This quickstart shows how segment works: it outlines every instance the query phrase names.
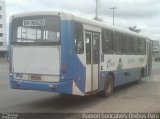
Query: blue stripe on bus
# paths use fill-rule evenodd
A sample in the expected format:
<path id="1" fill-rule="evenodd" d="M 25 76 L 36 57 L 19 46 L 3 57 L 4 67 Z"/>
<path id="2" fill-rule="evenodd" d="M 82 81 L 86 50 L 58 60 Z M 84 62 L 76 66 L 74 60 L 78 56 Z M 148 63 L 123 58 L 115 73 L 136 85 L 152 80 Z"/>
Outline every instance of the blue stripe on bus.
<path id="1" fill-rule="evenodd" d="M 86 69 L 84 65 L 83 67 L 83 65 L 77 56 L 75 56 L 73 66 L 73 74 L 74 80 L 79 89 L 83 92 L 85 92 L 85 87 L 86 83 L 85 85 L 86 81 Z"/>
<path id="2" fill-rule="evenodd" d="M 72 22 L 64 21 L 62 21 L 61 24 L 61 64 L 65 64 L 66 65 L 65 70 L 65 79 L 63 80 L 68 80 L 72 79 L 72 69 L 73 71 L 71 63 L 73 56 L 73 47 L 72 49 L 73 45 L 72 46 L 73 39 L 72 41 L 73 37 L 73 32 L 71 26 Z"/>
<path id="3" fill-rule="evenodd" d="M 114 74 L 115 78 L 114 87 L 125 84 L 131 82 L 138 80 L 138 79 L 140 75 L 141 68 L 130 68 L 132 69 L 127 69 L 119 71 L 100 71 L 100 75 L 99 86 L 99 91 L 103 91 L 104 90 L 104 86 L 106 79 L 107 75 L 111 72 Z M 127 72 L 127 75 L 125 75 L 125 72 Z"/>
<path id="4" fill-rule="evenodd" d="M 68 80 L 73 79 L 80 90 L 83 92 L 85 91 L 85 83 L 86 69 L 81 62 L 75 52 L 74 45 L 74 23 L 73 21 L 69 21 L 65 20 L 61 22 L 61 35 L 62 33 L 61 38 L 61 62 L 62 64 L 66 64 L 67 66 L 66 71 L 66 75 L 64 80 Z"/>
<path id="5" fill-rule="evenodd" d="M 11 88 L 16 89 L 32 90 L 45 91 L 52 92 L 56 92 L 68 94 L 71 94 L 72 90 L 72 87 L 71 89 L 73 81 L 71 80 L 63 82 L 55 83 L 38 82 L 29 81 L 21 80 L 17 80 L 12 77 L 10 77 L 10 80 Z"/>

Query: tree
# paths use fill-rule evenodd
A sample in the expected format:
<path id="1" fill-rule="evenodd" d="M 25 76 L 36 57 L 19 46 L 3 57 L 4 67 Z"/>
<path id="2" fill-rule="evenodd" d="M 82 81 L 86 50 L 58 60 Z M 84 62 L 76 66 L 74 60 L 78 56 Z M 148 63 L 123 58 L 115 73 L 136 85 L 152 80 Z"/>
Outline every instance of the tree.
<path id="1" fill-rule="evenodd" d="M 137 33 L 141 32 L 141 30 L 136 28 L 138 27 L 136 25 L 132 27 L 127 28 L 129 29 L 129 30 Z"/>

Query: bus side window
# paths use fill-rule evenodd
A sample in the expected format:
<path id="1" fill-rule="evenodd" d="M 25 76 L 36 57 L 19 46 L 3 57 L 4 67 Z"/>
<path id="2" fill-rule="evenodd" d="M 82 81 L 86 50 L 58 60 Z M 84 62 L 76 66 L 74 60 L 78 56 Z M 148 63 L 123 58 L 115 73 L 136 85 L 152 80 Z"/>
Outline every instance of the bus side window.
<path id="1" fill-rule="evenodd" d="M 122 37 L 123 40 L 121 41 L 123 42 L 122 53 L 125 54 L 125 49 L 126 45 L 125 47 L 126 43 L 125 34 L 123 32 Z"/>
<path id="2" fill-rule="evenodd" d="M 102 52 L 105 54 L 113 54 L 114 53 L 113 44 L 113 35 L 112 31 L 107 30 L 103 29 L 102 32 Z"/>
<path id="3" fill-rule="evenodd" d="M 124 50 L 123 46 L 124 48 L 124 34 L 122 33 L 115 32 L 113 38 L 114 36 L 114 44 L 115 52 L 116 54 L 120 54 L 120 55 L 124 53 L 123 48 Z"/>
<path id="4" fill-rule="evenodd" d="M 140 41 L 138 37 L 133 36 L 133 53 L 134 55 L 138 55 L 139 53 L 139 49 Z"/>
<path id="5" fill-rule="evenodd" d="M 75 40 L 74 38 L 75 42 L 74 40 L 75 46 L 75 52 L 78 54 L 83 54 L 84 52 L 84 46 L 83 33 L 83 28 L 82 24 L 76 22 L 75 25 Z"/>
<path id="6" fill-rule="evenodd" d="M 132 36 L 130 35 L 126 35 L 125 39 L 126 43 L 125 41 L 125 48 L 126 46 L 125 51 L 125 52 L 127 55 L 131 55 L 132 53 Z"/>
<path id="7" fill-rule="evenodd" d="M 146 53 L 146 43 L 145 39 L 141 39 L 140 48 L 140 53 L 141 55 L 145 55 Z"/>

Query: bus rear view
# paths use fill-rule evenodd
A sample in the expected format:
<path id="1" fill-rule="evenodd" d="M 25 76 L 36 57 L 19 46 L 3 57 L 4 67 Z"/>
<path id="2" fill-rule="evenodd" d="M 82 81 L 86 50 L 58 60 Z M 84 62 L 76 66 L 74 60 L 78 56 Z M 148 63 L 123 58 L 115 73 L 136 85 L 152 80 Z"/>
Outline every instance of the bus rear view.
<path id="1" fill-rule="evenodd" d="M 59 52 L 60 38 L 59 40 L 60 32 L 59 17 L 53 16 L 34 16 L 30 17 L 27 17 L 17 18 L 13 20 L 13 25 L 12 29 L 13 31 L 11 45 L 12 43 L 12 71 L 16 79 L 28 80 L 50 82 L 58 82 L 59 76 L 60 59 Z"/>
<path id="2" fill-rule="evenodd" d="M 11 86 L 12 88 L 21 89 L 31 89 L 36 90 L 51 91 L 55 91 L 57 87 L 56 83 L 58 83 L 60 79 L 60 58 L 61 52 L 60 54 L 61 49 L 60 38 L 60 16 L 56 15 L 31 15 L 27 16 L 23 15 L 22 16 L 20 15 L 12 18 L 10 26 L 10 76 Z"/>

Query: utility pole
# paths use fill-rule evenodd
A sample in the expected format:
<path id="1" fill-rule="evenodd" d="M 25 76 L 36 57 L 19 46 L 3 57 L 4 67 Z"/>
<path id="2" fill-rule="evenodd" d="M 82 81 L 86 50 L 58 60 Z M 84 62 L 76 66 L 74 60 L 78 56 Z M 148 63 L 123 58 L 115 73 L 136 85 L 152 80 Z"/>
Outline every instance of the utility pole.
<path id="1" fill-rule="evenodd" d="M 99 20 L 98 13 L 98 0 L 96 0 L 96 8 L 95 12 L 96 12 L 95 20 L 99 21 L 97 20 Z"/>
<path id="2" fill-rule="evenodd" d="M 113 27 L 114 25 L 114 10 L 118 8 L 115 7 L 111 7 L 113 8 L 109 8 L 113 11 Z"/>

